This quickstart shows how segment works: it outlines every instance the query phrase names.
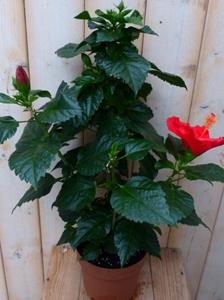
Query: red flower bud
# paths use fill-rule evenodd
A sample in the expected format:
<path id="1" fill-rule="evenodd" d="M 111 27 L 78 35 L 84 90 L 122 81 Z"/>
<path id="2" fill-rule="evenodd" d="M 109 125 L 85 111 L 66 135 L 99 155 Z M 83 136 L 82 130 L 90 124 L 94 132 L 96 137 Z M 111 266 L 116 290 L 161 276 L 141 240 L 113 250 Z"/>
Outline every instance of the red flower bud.
<path id="1" fill-rule="evenodd" d="M 25 87 L 29 87 L 30 83 L 30 81 L 26 72 L 22 66 L 18 66 L 16 70 L 16 82 L 18 86 L 22 85 L 20 84 L 23 83 Z"/>
<path id="2" fill-rule="evenodd" d="M 167 126 L 170 131 L 174 133 L 181 138 L 182 142 L 186 149 L 190 149 L 194 155 L 198 155 L 203 153 L 211 149 L 219 146 L 224 145 L 224 137 L 215 138 L 211 138 L 209 134 L 209 129 L 214 123 L 216 119 L 215 114 L 212 114 L 206 119 L 205 126 L 192 126 L 188 123 L 181 122 L 178 117 L 174 116 L 167 119 Z"/>

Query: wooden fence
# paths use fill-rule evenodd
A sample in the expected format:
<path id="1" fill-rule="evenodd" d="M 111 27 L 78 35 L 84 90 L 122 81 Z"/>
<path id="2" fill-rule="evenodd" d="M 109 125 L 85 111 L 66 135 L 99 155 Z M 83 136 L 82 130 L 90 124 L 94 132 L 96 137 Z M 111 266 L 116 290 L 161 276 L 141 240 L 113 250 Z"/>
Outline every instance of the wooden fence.
<path id="1" fill-rule="evenodd" d="M 145 21 L 158 33 L 160 37 L 146 36 L 141 38 L 138 45 L 144 56 L 153 61 L 167 71 L 179 74 L 187 81 L 188 91 L 172 87 L 150 78 L 155 88 L 152 96 L 149 101 L 155 112 L 155 125 L 162 134 L 166 134 L 165 121 L 167 116 L 176 115 L 195 124 L 202 123 L 206 115 L 213 111 L 218 115 L 218 121 L 212 133 L 218 137 L 224 134 L 224 0 L 125 0 L 128 6 L 139 9 L 145 17 Z M 79 42 L 88 32 L 87 25 L 72 18 L 85 8 L 92 13 L 98 8 L 109 8 L 120 1 L 112 0 L 0 0 L 0 91 L 11 92 L 11 78 L 14 74 L 17 65 L 21 64 L 29 69 L 33 88 L 49 89 L 53 94 L 62 79 L 70 82 L 82 68 L 80 58 L 63 60 L 54 55 L 54 51 L 69 41 Z M 51 194 L 38 202 L 27 205 L 11 214 L 12 209 L 27 187 L 22 183 L 8 170 L 7 161 L 17 138 L 0 146 L 0 300 L 39 300 L 52 246 L 57 240 L 63 227 L 55 211 L 52 212 L 50 208 L 55 196 L 56 187 Z M 178 229 L 164 229 L 163 246 L 180 247 L 184 255 L 189 283 L 193 299 L 202 300 L 217 300 L 224 299 L 224 211 L 223 184 L 217 184 L 213 187 L 208 184 L 200 182 L 189 184 L 182 182 L 185 189 L 193 192 L 200 215 L 211 229 L 182 227 Z M 224 148 L 211 151 L 198 160 L 201 162 L 215 161 L 224 166 Z M 22 111 L 12 106 L 0 105 L 0 115 L 12 114 L 21 120 L 26 117 Z"/>

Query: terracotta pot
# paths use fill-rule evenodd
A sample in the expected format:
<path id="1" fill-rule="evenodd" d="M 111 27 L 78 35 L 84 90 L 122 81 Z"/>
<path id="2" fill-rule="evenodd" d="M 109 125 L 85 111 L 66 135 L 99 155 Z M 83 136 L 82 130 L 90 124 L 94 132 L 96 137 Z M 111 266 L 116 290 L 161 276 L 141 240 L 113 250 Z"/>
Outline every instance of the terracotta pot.
<path id="1" fill-rule="evenodd" d="M 79 259 L 79 262 L 81 266 L 83 275 L 84 283 L 87 293 L 92 299 L 97 300 L 129 300 L 135 294 L 137 287 L 137 283 L 139 274 L 145 262 L 146 254 L 140 261 L 135 264 L 128 267 L 123 268 L 119 269 L 112 269 L 102 268 L 94 265 L 86 261 Z"/>

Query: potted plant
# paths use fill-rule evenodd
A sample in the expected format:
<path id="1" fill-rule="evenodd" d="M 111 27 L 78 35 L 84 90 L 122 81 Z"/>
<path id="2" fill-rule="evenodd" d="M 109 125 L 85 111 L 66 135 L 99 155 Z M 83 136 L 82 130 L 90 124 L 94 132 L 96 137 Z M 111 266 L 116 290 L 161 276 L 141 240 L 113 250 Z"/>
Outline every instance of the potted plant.
<path id="1" fill-rule="evenodd" d="M 167 119 L 168 129 L 180 138 L 170 135 L 165 139 L 158 134 L 149 121 L 153 116 L 152 110 L 147 106 L 146 100 L 152 90 L 151 84 L 146 81 L 147 76 L 152 75 L 173 85 L 186 88 L 184 81 L 179 77 L 162 71 L 156 65 L 142 57 L 133 43 L 141 33 L 157 35 L 149 26 L 143 26 L 143 20 L 138 11 L 128 10 L 121 1 L 115 10 L 102 11 L 97 9 L 95 18 L 85 11 L 78 15 L 77 19 L 86 20 L 93 32 L 79 44 L 70 43 L 57 51 L 58 56 L 68 58 L 81 54 L 85 70 L 69 85 L 63 81 L 53 99 L 48 91 L 32 90 L 28 76 L 22 67 L 18 67 L 13 82 L 16 92 L 13 97 L 0 93 L 0 103 L 20 105 L 22 109 L 31 112 L 32 116 L 29 120 L 16 120 L 11 116 L 0 117 L 0 143 L 13 136 L 21 123 L 27 123 L 14 152 L 9 159 L 9 167 L 23 180 L 30 183 L 31 187 L 18 202 L 17 207 L 46 195 L 50 192 L 54 184 L 61 182 L 62 186 L 53 205 L 66 225 L 59 243 L 70 243 L 73 248 L 78 250 L 84 274 L 84 279 L 88 294 L 96 300 L 129 299 L 135 292 L 138 275 L 143 264 L 146 253 L 160 257 L 160 247 L 157 236 L 161 234 L 159 225 L 164 224 L 172 227 L 183 224 L 195 226 L 201 224 L 205 225 L 195 212 L 193 197 L 179 186 L 178 179 L 217 181 L 224 182 L 224 170 L 216 164 L 191 165 L 192 161 L 204 152 L 214 147 L 224 144 L 224 138 L 209 138 L 209 129 L 215 121 L 215 115 L 211 114 L 207 119 L 205 125 L 194 127 L 174 116 Z M 93 132 L 92 142 L 67 151 L 68 145 L 80 133 L 87 129 Z M 41 108 L 35 109 L 34 104 L 41 96 L 49 99 Z M 135 174 L 129 173 L 128 161 L 138 163 L 139 167 Z M 48 172 L 57 157 L 53 169 L 60 169 L 61 175 L 56 178 Z M 166 180 L 159 180 L 157 176 L 161 169 L 169 169 Z M 102 193 L 95 193 L 99 188 Z"/>

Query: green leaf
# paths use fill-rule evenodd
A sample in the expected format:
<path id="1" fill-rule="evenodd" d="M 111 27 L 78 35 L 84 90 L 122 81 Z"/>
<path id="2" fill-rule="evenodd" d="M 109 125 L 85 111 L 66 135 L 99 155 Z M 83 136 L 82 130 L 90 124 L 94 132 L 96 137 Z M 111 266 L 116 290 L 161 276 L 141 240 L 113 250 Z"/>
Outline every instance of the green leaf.
<path id="1" fill-rule="evenodd" d="M 81 55 L 82 62 L 83 62 L 85 66 L 90 67 L 92 66 L 92 62 L 90 58 L 87 54 L 83 53 Z"/>
<path id="2" fill-rule="evenodd" d="M 41 178 L 37 185 L 37 188 L 35 189 L 31 186 L 29 189 L 23 196 L 17 204 L 13 210 L 13 212 L 18 207 L 22 206 L 24 203 L 32 201 L 40 198 L 48 194 L 51 190 L 53 186 L 57 181 L 53 176 L 47 173 L 45 176 L 46 177 Z"/>
<path id="3" fill-rule="evenodd" d="M 17 104 L 16 100 L 13 98 L 5 94 L 1 93 L 0 94 L 0 103 L 9 104 Z"/>
<path id="4" fill-rule="evenodd" d="M 159 184 L 151 182 L 147 177 L 132 177 L 125 186 L 121 186 L 118 190 L 113 191 L 110 202 L 114 210 L 118 213 L 130 220 L 141 223 L 145 222 L 151 224 L 173 224 L 173 219 L 170 217 L 169 208 L 166 202 L 166 196 Z"/>
<path id="5" fill-rule="evenodd" d="M 119 4 L 119 5 L 116 6 L 120 12 L 124 10 L 126 8 L 123 1 L 122 0 Z"/>
<path id="6" fill-rule="evenodd" d="M 128 159 L 135 160 L 139 160 L 143 159 L 151 148 L 151 144 L 145 140 L 143 139 L 135 139 L 131 138 L 133 139 L 129 139 L 125 146 L 125 151 Z"/>
<path id="7" fill-rule="evenodd" d="M 56 51 L 55 53 L 60 57 L 65 58 L 71 58 L 76 56 L 87 51 L 90 51 L 91 49 L 91 47 L 86 42 L 81 45 L 82 44 L 69 43 L 64 46 Z"/>
<path id="8" fill-rule="evenodd" d="M 152 85 L 148 83 L 144 83 L 138 93 L 138 97 L 142 97 L 146 102 L 148 96 L 151 94 L 152 90 Z"/>
<path id="9" fill-rule="evenodd" d="M 202 225 L 206 228 L 210 230 L 209 228 L 201 219 L 197 214 L 195 210 L 193 210 L 191 214 L 179 221 L 182 224 L 190 226 L 195 226 Z"/>
<path id="10" fill-rule="evenodd" d="M 39 113 L 38 117 L 42 122 L 47 123 L 58 123 L 66 121 L 76 116 L 81 116 L 81 109 L 73 89 L 68 89 L 70 88 L 66 85 L 65 87 L 63 82 L 61 86 L 63 85 L 63 90 L 59 86 L 59 90 L 55 99 L 53 99 L 48 103 L 44 106 L 44 110 L 43 111 Z"/>
<path id="11" fill-rule="evenodd" d="M 175 169 L 175 167 L 174 163 L 168 160 L 160 160 L 156 162 L 155 167 L 157 170 L 164 169 Z"/>
<path id="12" fill-rule="evenodd" d="M 77 225 L 77 230 L 74 238 L 71 242 L 71 245 L 75 248 L 82 243 L 88 241 L 94 241 L 98 239 L 102 239 L 106 237 L 109 233 L 111 229 L 112 220 L 112 216 L 110 211 L 104 210 L 98 210 L 96 211 L 90 211 L 86 213 L 85 214 L 80 220 Z"/>
<path id="13" fill-rule="evenodd" d="M 186 192 L 180 189 L 173 185 L 163 184 L 162 186 L 165 193 L 166 193 L 167 203 L 169 207 L 170 213 L 171 216 L 174 221 L 174 225 L 175 224 L 180 220 L 188 216 L 193 212 L 194 208 L 194 202 L 192 196 Z"/>
<path id="14" fill-rule="evenodd" d="M 71 226 L 67 227 L 66 227 L 59 240 L 57 244 L 58 245 L 69 243 L 70 243 L 71 240 L 73 240 L 76 233 L 76 229 Z"/>
<path id="15" fill-rule="evenodd" d="M 92 243 L 89 243 L 85 246 L 84 247 L 82 255 L 82 259 L 86 260 L 87 261 L 93 261 L 95 260 L 100 256 L 101 252 L 100 246 Z"/>
<path id="16" fill-rule="evenodd" d="M 100 114 L 99 127 L 97 132 L 97 136 L 100 137 L 104 135 L 107 135 L 113 137 L 111 138 L 122 137 L 128 137 L 128 131 L 126 126 L 124 120 L 120 117 L 111 112 L 109 112 L 101 115 Z"/>
<path id="17" fill-rule="evenodd" d="M 49 91 L 43 90 L 33 90 L 30 92 L 32 96 L 36 96 L 44 98 L 46 97 L 47 98 L 51 98 L 51 95 Z"/>
<path id="18" fill-rule="evenodd" d="M 108 76 L 114 77 L 118 79 L 121 79 L 137 94 L 144 82 L 146 78 L 149 71 L 150 66 L 149 62 L 136 52 L 131 50 L 125 49 L 119 54 L 121 55 L 111 56 L 108 55 L 104 52 L 98 52 L 95 57 L 96 63 Z"/>
<path id="19" fill-rule="evenodd" d="M 13 136 L 16 132 L 19 125 L 19 124 L 13 117 L 9 116 L 3 116 L 5 117 L 0 117 L 0 144 L 4 143 L 4 141 L 5 141 Z"/>
<path id="20" fill-rule="evenodd" d="M 140 166 L 139 173 L 142 177 L 143 176 L 150 178 L 152 181 L 157 176 L 158 172 L 159 171 L 155 168 L 156 160 L 151 154 L 147 154 L 143 160 L 139 161 Z"/>
<path id="21" fill-rule="evenodd" d="M 129 258 L 135 254 L 138 250 L 144 250 L 148 252 L 152 255 L 159 256 L 160 252 L 160 248 L 157 236 L 153 230 L 152 226 L 145 224 L 137 224 L 133 222 L 126 220 L 122 220 L 117 226 L 115 230 L 114 238 L 115 246 L 116 246 L 121 263 L 122 267 L 128 262 Z"/>
<path id="22" fill-rule="evenodd" d="M 157 36 L 159 35 L 154 31 L 151 29 L 152 28 L 147 25 L 144 26 L 144 27 L 139 30 L 143 33 L 154 35 L 158 35 Z"/>
<path id="23" fill-rule="evenodd" d="M 177 159 L 179 159 L 180 154 L 184 152 L 186 152 L 184 148 L 183 144 L 181 140 L 169 134 L 166 140 L 165 145 L 168 151 Z"/>
<path id="24" fill-rule="evenodd" d="M 10 169 L 15 171 L 15 174 L 19 176 L 21 180 L 25 180 L 26 182 L 30 182 L 35 189 L 36 189 L 38 185 L 38 180 L 45 175 L 47 170 L 50 166 L 56 155 L 61 146 L 59 139 L 54 135 L 49 135 L 45 129 L 41 127 L 35 122 L 31 120 L 27 125 L 24 130 L 23 134 L 19 141 L 16 145 L 16 151 L 10 156 L 9 163 Z"/>
<path id="25" fill-rule="evenodd" d="M 134 24 L 137 25 L 143 25 L 143 18 L 137 10 L 134 10 L 131 15 L 125 18 L 125 22 L 128 23 Z"/>
<path id="26" fill-rule="evenodd" d="M 90 87 L 84 91 L 79 98 L 80 102 L 79 103 L 82 110 L 82 114 L 81 115 L 76 117 L 75 119 L 79 125 L 85 125 L 92 117 L 98 109 L 100 105 L 103 100 L 104 96 L 103 91 L 100 87 Z"/>
<path id="27" fill-rule="evenodd" d="M 95 186 L 95 182 L 92 180 L 79 175 L 74 175 L 64 183 L 61 190 L 58 195 L 56 200 L 54 204 L 54 206 L 61 208 L 64 210 L 74 212 L 80 211 L 82 209 L 92 202 L 95 198 L 96 187 Z"/>
<path id="28" fill-rule="evenodd" d="M 204 164 L 192 166 L 188 166 L 184 168 L 185 174 L 187 179 L 192 180 L 198 180 L 198 179 L 207 181 L 211 183 L 212 182 L 224 182 L 224 168 L 212 163 L 208 163 L 210 164 Z"/>
<path id="29" fill-rule="evenodd" d="M 182 87 L 187 89 L 187 87 L 183 79 L 180 77 L 176 75 L 164 72 L 163 72 L 157 67 L 153 64 L 151 64 L 151 67 L 155 67 L 153 68 L 155 69 L 151 68 L 149 72 L 149 73 L 168 83 L 175 86 Z"/>
<path id="30" fill-rule="evenodd" d="M 96 41 L 97 43 L 108 42 L 113 42 L 121 39 L 124 35 L 122 31 L 116 30 L 117 31 L 109 30 L 100 30 L 98 31 L 97 32 L 97 37 Z"/>
<path id="31" fill-rule="evenodd" d="M 101 139 L 87 145 L 87 146 L 80 150 L 78 157 L 78 161 L 76 166 L 78 171 L 83 175 L 86 176 L 91 176 L 95 175 L 101 171 L 105 168 L 106 168 L 106 165 L 109 160 L 109 151 L 113 143 L 113 141 L 110 137 L 104 136 Z"/>
<path id="32" fill-rule="evenodd" d="M 82 12 L 76 16 L 74 17 L 77 19 L 86 20 L 90 20 L 91 18 L 91 17 L 88 11 L 86 11 L 86 10 Z"/>

